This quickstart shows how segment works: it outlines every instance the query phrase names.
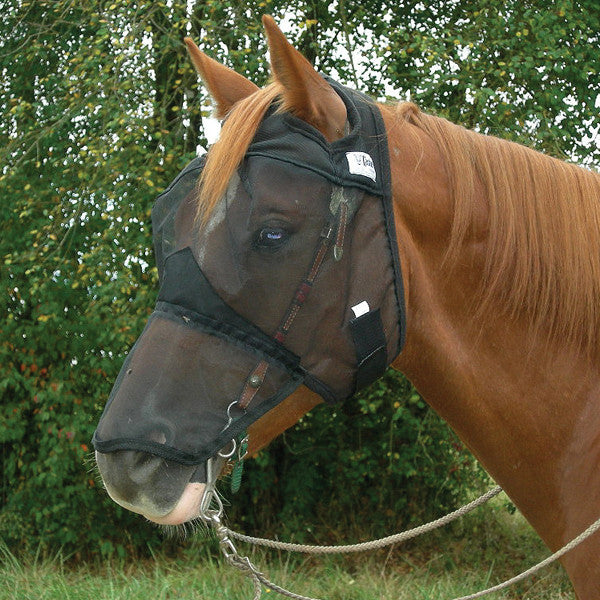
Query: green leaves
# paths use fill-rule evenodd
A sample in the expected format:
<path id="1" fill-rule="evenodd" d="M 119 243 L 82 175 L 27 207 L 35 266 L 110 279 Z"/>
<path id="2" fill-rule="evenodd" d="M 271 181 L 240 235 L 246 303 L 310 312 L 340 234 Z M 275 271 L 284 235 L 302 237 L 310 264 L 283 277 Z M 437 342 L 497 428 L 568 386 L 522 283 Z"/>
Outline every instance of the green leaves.
<path id="1" fill-rule="evenodd" d="M 598 164 L 600 157 L 598 144 L 590 144 L 585 133 L 599 125 L 596 104 L 598 96 L 599 38 L 600 12 L 597 7 L 586 6 L 579 2 L 562 2 L 551 6 L 542 2 L 511 2 L 433 2 L 416 7 L 412 15 L 401 9 L 387 8 L 390 27 L 385 51 L 379 50 L 382 76 L 409 93 L 423 109 L 438 112 L 454 121 L 484 132 L 521 141 L 548 153 L 590 164 Z"/>
<path id="2" fill-rule="evenodd" d="M 116 13 L 106 9 L 102 1 L 78 6 L 63 0 L 48 2 L 11 2 L 1 21 L 5 34 L 0 41 L 0 69 L 8 75 L 0 84 L 0 198 L 0 304 L 2 316 L 0 346 L 0 473 L 0 514 L 39 515 L 33 520 L 36 539 L 44 546 L 97 547 L 93 542 L 135 521 L 134 517 L 115 512 L 104 493 L 99 493 L 82 460 L 89 455 L 91 435 L 124 356 L 142 327 L 156 291 L 148 213 L 154 198 L 191 156 L 180 150 L 187 133 L 181 117 L 163 122 L 163 108 L 155 102 L 159 92 L 166 98 L 175 93 L 173 85 L 155 78 L 153 51 L 172 57 L 172 47 L 181 40 L 177 31 L 156 37 L 153 48 L 139 31 L 152 23 L 154 3 L 114 3 Z M 94 516 L 105 525 L 90 529 L 87 525 Z M 156 534 L 145 532 L 139 540 L 153 539 Z M 157 145 L 156 131 L 163 132 Z"/>
<path id="3" fill-rule="evenodd" d="M 144 548 L 147 540 L 159 542 L 157 533 L 111 503 L 82 462 L 90 453 L 90 437 L 124 357 L 140 332 L 154 302 L 158 282 L 151 249 L 150 210 L 154 198 L 206 142 L 202 122 L 212 109 L 185 53 L 181 38 L 189 34 L 211 54 L 262 86 L 269 77 L 260 16 L 266 12 L 280 19 L 290 38 L 320 70 L 378 97 L 413 98 L 423 107 L 481 131 L 523 141 L 545 151 L 598 166 L 600 153 L 594 134 L 598 127 L 600 11 L 595 2 L 575 1 L 457 0 L 432 2 L 372 0 L 317 3 L 258 0 L 238 1 L 128 0 L 5 0 L 0 16 L 0 269 L 0 534 L 22 547 L 30 536 L 44 545 L 96 552 L 121 552 L 125 529 L 134 547 Z M 402 509 L 408 492 L 430 510 L 436 502 L 449 503 L 469 477 L 448 474 L 466 459 L 452 438 L 402 379 L 389 376 L 346 407 L 316 411 L 287 436 L 292 454 L 281 440 L 249 465 L 247 484 L 258 506 L 280 504 L 279 513 L 298 522 L 309 519 L 320 498 L 347 489 L 337 503 L 348 511 L 354 498 L 370 496 L 371 507 Z M 267 518 L 250 509 L 241 518 Z M 376 481 L 391 482 L 388 491 Z M 285 480 L 283 495 L 276 480 Z"/>

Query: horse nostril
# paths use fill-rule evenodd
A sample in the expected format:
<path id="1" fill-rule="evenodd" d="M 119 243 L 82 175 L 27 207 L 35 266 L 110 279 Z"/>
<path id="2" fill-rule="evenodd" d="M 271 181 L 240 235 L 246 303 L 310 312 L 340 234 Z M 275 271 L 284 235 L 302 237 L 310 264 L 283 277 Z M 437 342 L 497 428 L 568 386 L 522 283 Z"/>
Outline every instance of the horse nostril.
<path id="1" fill-rule="evenodd" d="M 152 442 L 160 444 L 175 445 L 176 431 L 176 427 L 173 422 L 169 419 L 164 418 L 160 416 L 152 415 L 152 418 L 145 423 L 141 425 L 138 435 L 142 438 Z"/>

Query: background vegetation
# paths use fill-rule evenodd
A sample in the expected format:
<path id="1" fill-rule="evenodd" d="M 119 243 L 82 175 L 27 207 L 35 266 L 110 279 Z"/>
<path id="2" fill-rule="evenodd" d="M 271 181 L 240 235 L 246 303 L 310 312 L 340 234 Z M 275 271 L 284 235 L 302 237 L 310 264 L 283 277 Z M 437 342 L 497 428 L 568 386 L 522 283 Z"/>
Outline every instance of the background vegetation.
<path id="1" fill-rule="evenodd" d="M 279 555 L 275 552 L 250 551 L 251 561 L 273 581 L 295 592 L 329 600 L 448 600 L 473 593 L 524 570 L 547 555 L 547 551 L 530 530 L 524 530 L 520 516 L 509 517 L 501 507 L 496 506 L 468 517 L 470 534 L 473 526 L 480 534 L 473 535 L 468 544 L 454 530 L 450 539 L 442 534 L 435 534 L 424 544 L 407 552 L 405 547 L 354 556 L 309 558 L 304 556 Z M 178 559 L 158 553 L 151 560 L 139 561 L 113 559 L 90 562 L 76 569 L 61 555 L 47 557 L 33 556 L 20 560 L 0 548 L 0 599 L 5 600 L 100 600 L 172 600 L 179 597 L 188 600 L 250 600 L 252 587 L 248 579 L 215 557 L 213 549 L 205 540 L 197 538 L 186 546 Z M 530 580 L 489 597 L 495 600 L 575 600 L 574 593 L 559 565 L 555 564 Z M 264 600 L 281 597 L 265 590 L 260 598 Z"/>
<path id="2" fill-rule="evenodd" d="M 182 37 L 190 34 L 205 50 L 261 85 L 269 77 L 259 16 L 266 12 L 279 19 L 292 42 L 321 70 L 380 99 L 412 99 L 424 108 L 484 132 L 518 140 L 547 152 L 594 167 L 600 164 L 598 103 L 600 9 L 594 0 L 459 0 L 420 2 L 413 0 L 337 0 L 333 2 L 266 0 L 3 0 L 0 19 L 0 535 L 14 551 L 40 546 L 50 552 L 59 547 L 82 556 L 139 553 L 163 543 L 157 530 L 109 502 L 86 461 L 91 435 L 121 363 L 153 306 L 157 280 L 151 252 L 150 210 L 155 196 L 207 141 L 209 105 L 184 52 Z M 485 483 L 469 455 L 402 377 L 391 373 L 352 402 L 334 409 L 318 409 L 249 465 L 240 501 L 232 499 L 231 517 L 250 531 L 257 527 L 305 539 L 338 539 L 343 528 L 360 535 L 368 524 L 374 534 L 447 509 Z"/>

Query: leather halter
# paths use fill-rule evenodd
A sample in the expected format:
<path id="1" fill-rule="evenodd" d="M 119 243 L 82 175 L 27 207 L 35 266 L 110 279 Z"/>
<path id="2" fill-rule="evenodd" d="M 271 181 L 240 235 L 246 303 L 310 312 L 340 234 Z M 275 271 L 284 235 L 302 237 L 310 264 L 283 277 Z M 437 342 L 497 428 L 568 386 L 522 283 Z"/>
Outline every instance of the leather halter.
<path id="1" fill-rule="evenodd" d="M 306 277 L 301 281 L 287 310 L 276 331 L 272 336 L 278 343 L 283 344 L 297 315 L 307 299 L 333 240 L 333 235 L 336 231 L 336 240 L 334 250 L 334 257 L 337 262 L 342 258 L 342 249 L 347 223 L 347 216 L 348 208 L 346 202 L 341 201 L 335 217 L 326 225 L 321 233 L 319 242 L 314 253 L 314 257 Z M 244 410 L 249 406 L 263 382 L 268 368 L 268 362 L 262 359 L 251 372 L 247 378 L 237 403 L 238 407 Z"/>

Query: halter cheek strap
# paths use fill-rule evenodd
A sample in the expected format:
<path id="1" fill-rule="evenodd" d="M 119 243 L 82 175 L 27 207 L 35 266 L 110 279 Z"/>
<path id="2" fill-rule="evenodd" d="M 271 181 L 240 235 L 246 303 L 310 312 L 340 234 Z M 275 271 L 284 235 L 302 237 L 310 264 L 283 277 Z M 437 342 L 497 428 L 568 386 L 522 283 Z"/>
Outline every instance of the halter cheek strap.
<path id="1" fill-rule="evenodd" d="M 358 198 L 347 199 L 341 188 L 335 188 L 332 194 L 331 209 L 334 217 L 321 233 L 320 241 L 315 251 L 313 261 L 307 275 L 299 285 L 289 306 L 273 337 L 278 343 L 283 344 L 295 319 L 308 297 L 333 240 L 334 261 L 339 262 L 342 257 L 347 225 L 354 215 L 360 202 Z M 383 374 L 387 367 L 386 340 L 380 310 L 370 311 L 367 305 L 367 311 L 351 320 L 349 325 L 357 359 L 356 390 L 367 386 Z M 245 410 L 251 403 L 261 386 L 268 370 L 268 363 L 264 360 L 259 362 L 246 379 L 243 389 L 237 402 L 238 408 Z"/>
<path id="2" fill-rule="evenodd" d="M 296 317 L 311 292 L 314 282 L 319 272 L 332 241 L 334 230 L 339 230 L 339 224 L 331 223 L 321 232 L 320 240 L 314 255 L 313 261 L 307 275 L 299 285 L 289 306 L 273 337 L 278 343 L 283 344 Z M 239 408 L 245 410 L 254 398 L 264 380 L 269 364 L 264 360 L 259 362 L 247 378 L 243 389 L 237 404 Z"/>

